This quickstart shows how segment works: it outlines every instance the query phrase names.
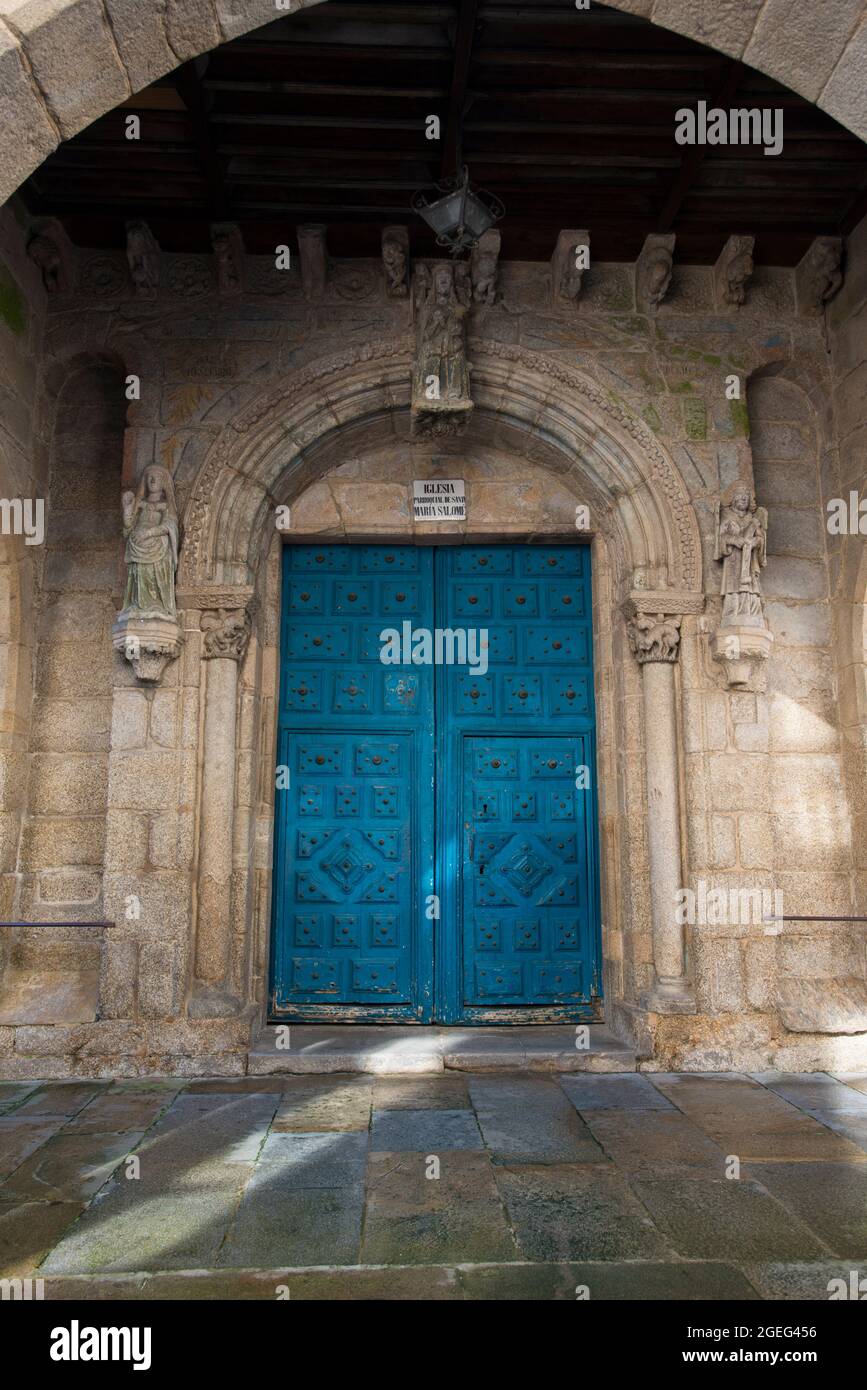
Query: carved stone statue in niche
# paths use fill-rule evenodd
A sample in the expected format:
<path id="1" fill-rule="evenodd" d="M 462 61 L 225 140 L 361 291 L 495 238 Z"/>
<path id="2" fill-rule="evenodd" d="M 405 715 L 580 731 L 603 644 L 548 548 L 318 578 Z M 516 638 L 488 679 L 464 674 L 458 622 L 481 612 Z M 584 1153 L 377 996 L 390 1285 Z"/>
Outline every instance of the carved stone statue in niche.
<path id="1" fill-rule="evenodd" d="M 153 465 L 145 470 L 136 492 L 127 491 L 123 495 L 123 532 L 126 542 L 127 584 L 121 616 L 176 618 L 175 578 L 178 562 L 178 519 L 172 477 L 163 466 Z"/>
<path id="2" fill-rule="evenodd" d="M 412 426 L 414 434 L 420 436 L 456 434 L 462 429 L 473 407 L 470 395 L 469 370 L 466 354 L 466 335 L 465 320 L 470 308 L 472 291 L 468 264 L 460 262 L 453 264 L 442 262 L 430 269 L 422 264 L 417 268 L 415 280 L 416 349 L 412 393 Z"/>
<path id="3" fill-rule="evenodd" d="M 750 485 L 737 481 L 724 494 L 717 509 L 715 559 L 723 561 L 721 592 L 723 599 L 722 626 L 765 627 L 765 622 L 759 572 L 766 564 L 767 510 L 758 506 Z"/>
<path id="4" fill-rule="evenodd" d="M 127 256 L 131 277 L 137 293 L 141 298 L 155 299 L 159 287 L 160 277 L 160 248 L 149 227 L 144 221 L 136 220 L 127 223 Z"/>
<path id="5" fill-rule="evenodd" d="M 126 542 L 127 581 L 122 609 L 112 628 L 113 645 L 133 667 L 140 681 L 158 683 L 166 664 L 179 654 L 183 639 L 176 609 L 175 578 L 178 564 L 179 544 L 178 514 L 171 474 L 162 465 L 151 465 L 145 469 L 136 491 L 125 491 L 122 496 L 123 532 Z"/>

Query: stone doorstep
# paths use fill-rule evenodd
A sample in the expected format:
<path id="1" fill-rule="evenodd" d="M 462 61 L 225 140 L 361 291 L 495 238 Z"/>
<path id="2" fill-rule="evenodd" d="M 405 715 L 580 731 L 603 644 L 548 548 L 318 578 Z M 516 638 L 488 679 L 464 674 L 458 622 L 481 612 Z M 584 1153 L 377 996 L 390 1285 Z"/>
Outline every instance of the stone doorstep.
<path id="1" fill-rule="evenodd" d="M 575 1049 L 575 1026 L 521 1026 L 505 1028 L 423 1027 L 289 1024 L 291 1047 L 284 1050 L 277 1048 L 277 1026 L 264 1027 L 249 1054 L 247 1073 L 251 1076 L 277 1074 L 323 1074 L 335 1072 L 361 1072 L 377 1074 L 435 1073 L 446 1070 L 475 1071 L 541 1070 L 546 1071 L 628 1072 L 637 1070 L 636 1053 L 601 1024 L 590 1024 L 590 1047 L 586 1050 Z"/>

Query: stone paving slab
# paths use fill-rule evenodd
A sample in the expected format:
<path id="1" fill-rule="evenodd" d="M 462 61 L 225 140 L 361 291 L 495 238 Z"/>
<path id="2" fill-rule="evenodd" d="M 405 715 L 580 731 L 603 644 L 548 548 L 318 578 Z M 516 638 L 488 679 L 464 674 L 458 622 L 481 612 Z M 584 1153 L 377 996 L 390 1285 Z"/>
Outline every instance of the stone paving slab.
<path id="1" fill-rule="evenodd" d="M 654 1080 L 663 1093 L 720 1147 L 744 1161 L 759 1161 L 765 1159 L 816 1160 L 845 1160 L 863 1157 L 863 1150 L 842 1135 L 834 1132 L 795 1105 L 748 1077 L 709 1074 L 680 1076 L 658 1074 Z"/>
<path id="2" fill-rule="evenodd" d="M 578 1264 L 506 1265 L 479 1267 L 459 1271 L 465 1299 L 527 1300 L 654 1301 L 662 1300 L 691 1301 L 727 1300 L 755 1301 L 760 1297 L 746 1275 L 732 1265 L 707 1262 L 670 1263 L 641 1261 L 618 1262 L 613 1261 Z"/>
<path id="3" fill-rule="evenodd" d="M 834 1073 L 834 1079 L 861 1093 L 867 1094 L 867 1072 L 860 1072 L 858 1073 Z"/>
<path id="4" fill-rule="evenodd" d="M 338 1269 L 300 1268 L 194 1270 L 152 1274 L 88 1276 L 46 1276 L 44 1292 L 46 1301 L 210 1300 L 275 1301 L 288 1298 L 292 1301 L 313 1301 L 384 1300 L 395 1301 L 461 1299 L 463 1294 L 458 1268 L 438 1264 L 430 1267 L 416 1266 L 347 1267 Z"/>
<path id="5" fill-rule="evenodd" d="M 18 1116 L 30 1118 L 38 1116 L 59 1116 L 69 1118 L 75 1115 L 98 1094 L 109 1087 L 111 1083 L 98 1081 L 74 1082 L 59 1081 L 42 1085 L 20 1104 L 14 1112 Z"/>
<path id="6" fill-rule="evenodd" d="M 141 1182 L 149 1186 L 175 1190 L 201 1183 L 210 1169 L 232 1164 L 249 1165 L 256 1161 L 279 1101 L 279 1095 L 186 1095 L 182 1093 L 148 1132 L 138 1151 L 141 1164 Z"/>
<path id="7" fill-rule="evenodd" d="M 867 1164 L 862 1163 L 794 1163 L 750 1164 L 748 1171 L 822 1240 L 832 1254 L 867 1260 Z"/>
<path id="8" fill-rule="evenodd" d="M 69 1134 L 65 1133 L 53 1137 L 20 1165 L 0 1186 L 0 1198 L 53 1201 L 68 1201 L 83 1200 L 95 1195 L 142 1137 L 142 1132 L 128 1132 L 118 1135 L 88 1134 Z"/>
<path id="9" fill-rule="evenodd" d="M 471 1077 L 469 1091 L 485 1144 L 496 1163 L 560 1163 L 605 1161 L 605 1155 L 556 1082 L 543 1074 L 516 1077 L 508 1075 L 491 1075 Z"/>
<path id="10" fill-rule="evenodd" d="M 89 1276 L 45 1276 L 45 1301 L 208 1300 L 262 1300 L 321 1301 L 381 1300 L 466 1301 L 503 1300 L 523 1301 L 576 1300 L 585 1288 L 592 1302 L 612 1300 L 652 1300 L 705 1301 L 718 1299 L 752 1301 L 760 1297 L 746 1272 L 728 1264 L 707 1262 L 659 1263 L 634 1261 L 575 1264 L 508 1263 L 467 1265 L 369 1266 L 338 1269 L 194 1270 L 173 1273 Z M 804 1288 L 815 1288 L 814 1297 L 826 1297 L 823 1282 L 841 1267 L 832 1264 L 812 1266 L 751 1266 L 750 1275 L 776 1288 L 775 1271 L 812 1270 L 812 1283 L 805 1277 Z M 767 1295 L 785 1298 L 784 1292 Z"/>
<path id="11" fill-rule="evenodd" d="M 655 1222 L 667 1235 L 674 1249 L 685 1257 L 725 1260 L 739 1262 L 771 1257 L 798 1260 L 820 1257 L 828 1252 L 802 1222 L 772 1199 L 756 1182 L 743 1178 L 736 1180 L 675 1179 L 637 1179 L 633 1187 Z"/>
<path id="12" fill-rule="evenodd" d="M 279 1298 L 326 1299 L 566 1299 L 615 1299 L 828 1298 L 827 1282 L 852 1269 L 867 1282 L 867 1157 L 831 1124 L 859 1121 L 867 1092 L 823 1075 L 557 1075 L 533 1067 L 492 1072 L 294 1074 L 237 1080 L 36 1083 L 5 1092 L 9 1106 L 0 1120 L 0 1254 L 2 1277 L 44 1277 L 53 1284 L 52 1298 Z M 745 1162 L 738 1180 L 724 1178 L 726 1159 L 734 1152 Z M 139 1161 L 138 1171 L 124 1161 L 131 1151 Z"/>
<path id="13" fill-rule="evenodd" d="M 146 1192 L 135 1182 L 114 1183 L 98 1195 L 46 1260 L 43 1268 L 50 1273 L 119 1272 L 199 1268 L 216 1266 L 228 1225 L 239 1202 L 246 1173 L 237 1165 L 231 1170 L 232 1186 L 213 1181 L 200 1188 L 177 1191 Z"/>
<path id="14" fill-rule="evenodd" d="M 867 1153 L 867 1095 L 827 1075 L 814 1073 L 789 1075 L 777 1073 L 757 1074 L 757 1079 L 776 1095 L 794 1105 Z"/>
<path id="15" fill-rule="evenodd" d="M 347 1074 L 324 1078 L 313 1078 L 305 1076 L 289 1077 L 284 1080 L 281 1098 L 273 1123 L 273 1129 L 280 1131 L 304 1133 L 351 1130 L 364 1131 L 368 1130 L 373 1100 L 373 1084 L 369 1077 Z"/>
<path id="16" fill-rule="evenodd" d="M 0 1203 L 0 1277 L 29 1276 L 33 1273 L 84 1209 L 83 1203 L 63 1202 L 7 1201 Z"/>
<path id="17" fill-rule="evenodd" d="M 151 1091 L 135 1092 L 118 1090 L 100 1093 L 77 1113 L 65 1126 L 65 1134 L 84 1133 L 102 1134 L 147 1130 L 173 1100 L 173 1094 Z"/>
<path id="18" fill-rule="evenodd" d="M 0 1183 L 12 1173 L 32 1154 L 56 1134 L 64 1122 L 62 1117 L 31 1117 L 28 1121 L 8 1114 L 0 1119 Z"/>
<path id="19" fill-rule="evenodd" d="M 469 1109 L 471 1105 L 466 1075 L 440 1073 L 436 1075 L 376 1077 L 373 1084 L 373 1105 L 378 1110 L 407 1109 Z"/>
<path id="20" fill-rule="evenodd" d="M 744 1272 L 763 1300 L 829 1300 L 834 1294 L 839 1301 L 849 1301 L 856 1291 L 859 1302 L 867 1292 L 867 1260 L 854 1268 L 851 1261 L 826 1261 L 807 1263 L 762 1263 L 744 1265 Z"/>
<path id="21" fill-rule="evenodd" d="M 560 1085 L 577 1111 L 608 1109 L 627 1110 L 673 1110 L 673 1104 L 652 1082 L 647 1076 L 626 1073 L 615 1075 L 565 1075 L 559 1077 Z"/>
<path id="22" fill-rule="evenodd" d="M 593 1258 L 615 1260 L 669 1256 L 674 1252 L 633 1193 L 622 1175 L 600 1164 L 528 1165 L 495 1168 L 496 1182 L 511 1219 L 522 1254 L 529 1260 L 560 1262 Z"/>
<path id="23" fill-rule="evenodd" d="M 620 1169 L 629 1174 L 658 1175 L 703 1175 L 709 1177 L 724 1177 L 726 1156 L 723 1150 L 686 1117 L 673 1109 L 669 1112 L 603 1109 L 585 1111 L 586 1120 L 592 1134 L 604 1153 Z"/>
<path id="24" fill-rule="evenodd" d="M 337 1188 L 362 1184 L 365 1176 L 368 1147 L 368 1133 L 327 1132 L 306 1134 L 288 1133 L 271 1133 L 262 1146 L 256 1171 L 271 1178 L 279 1187 L 280 1192 L 310 1188 Z"/>
<path id="25" fill-rule="evenodd" d="M 296 1189 L 289 1181 L 284 1186 L 278 1165 L 269 1165 L 257 1169 L 250 1181 L 224 1244 L 213 1263 L 218 1266 L 250 1267 L 260 1264 L 273 1265 L 280 1260 L 309 1265 L 358 1264 L 364 1199 L 363 1185 L 323 1188 Z"/>
<path id="26" fill-rule="evenodd" d="M 362 1256 L 364 1263 L 394 1263 L 479 1262 L 516 1259 L 518 1253 L 494 1179 L 489 1157 L 482 1153 L 456 1149 L 439 1158 L 438 1176 L 433 1176 L 428 1152 L 371 1153 L 368 1171 L 367 1200 Z"/>
<path id="27" fill-rule="evenodd" d="M 18 1106 L 24 1098 L 37 1088 L 39 1082 L 0 1082 L 0 1117 Z"/>
<path id="28" fill-rule="evenodd" d="M 438 1108 L 405 1109 L 374 1111 L 371 1132 L 371 1152 L 397 1152 L 422 1150 L 428 1153 L 438 1154 L 450 1150 L 482 1149 L 484 1145 L 477 1119 L 470 1109 L 449 1110 Z"/>

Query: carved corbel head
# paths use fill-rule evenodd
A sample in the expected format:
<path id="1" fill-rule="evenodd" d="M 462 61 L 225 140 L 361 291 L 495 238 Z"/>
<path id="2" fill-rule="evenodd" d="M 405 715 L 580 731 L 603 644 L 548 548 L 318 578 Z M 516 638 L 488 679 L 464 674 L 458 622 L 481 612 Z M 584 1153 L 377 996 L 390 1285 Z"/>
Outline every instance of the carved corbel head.
<path id="1" fill-rule="evenodd" d="M 744 304 L 746 297 L 746 286 L 754 270 L 753 253 L 755 238 L 751 236 L 733 235 L 728 239 L 714 268 L 713 280 L 717 304 L 721 307 L 737 308 Z"/>
<path id="2" fill-rule="evenodd" d="M 636 265 L 635 286 L 637 308 L 642 311 L 655 314 L 669 290 L 673 271 L 673 253 L 675 242 L 675 233 L 665 234 L 651 234 L 647 237 Z"/>

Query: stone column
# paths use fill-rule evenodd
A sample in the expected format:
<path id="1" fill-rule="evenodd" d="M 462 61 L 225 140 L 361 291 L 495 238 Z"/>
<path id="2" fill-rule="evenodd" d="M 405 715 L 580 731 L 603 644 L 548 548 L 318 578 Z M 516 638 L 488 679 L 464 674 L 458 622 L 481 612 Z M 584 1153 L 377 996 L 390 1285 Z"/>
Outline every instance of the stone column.
<path id="1" fill-rule="evenodd" d="M 679 653 L 681 616 L 667 612 L 651 612 L 631 599 L 624 607 L 631 650 L 641 667 L 647 798 L 647 823 L 651 896 L 654 985 L 641 1002 L 646 1008 L 666 1013 L 695 1011 L 694 999 L 687 980 L 683 926 L 677 920 L 678 891 L 685 885 L 681 855 L 679 771 L 676 707 L 675 666 Z"/>
<path id="2" fill-rule="evenodd" d="M 195 1017 L 224 1017 L 239 1012 L 242 1002 L 230 991 L 231 917 L 238 677 L 239 665 L 245 654 L 252 627 L 249 609 L 223 609 L 202 614 L 203 656 L 206 663 L 206 681 L 198 861 L 195 978 L 189 1013 Z"/>

